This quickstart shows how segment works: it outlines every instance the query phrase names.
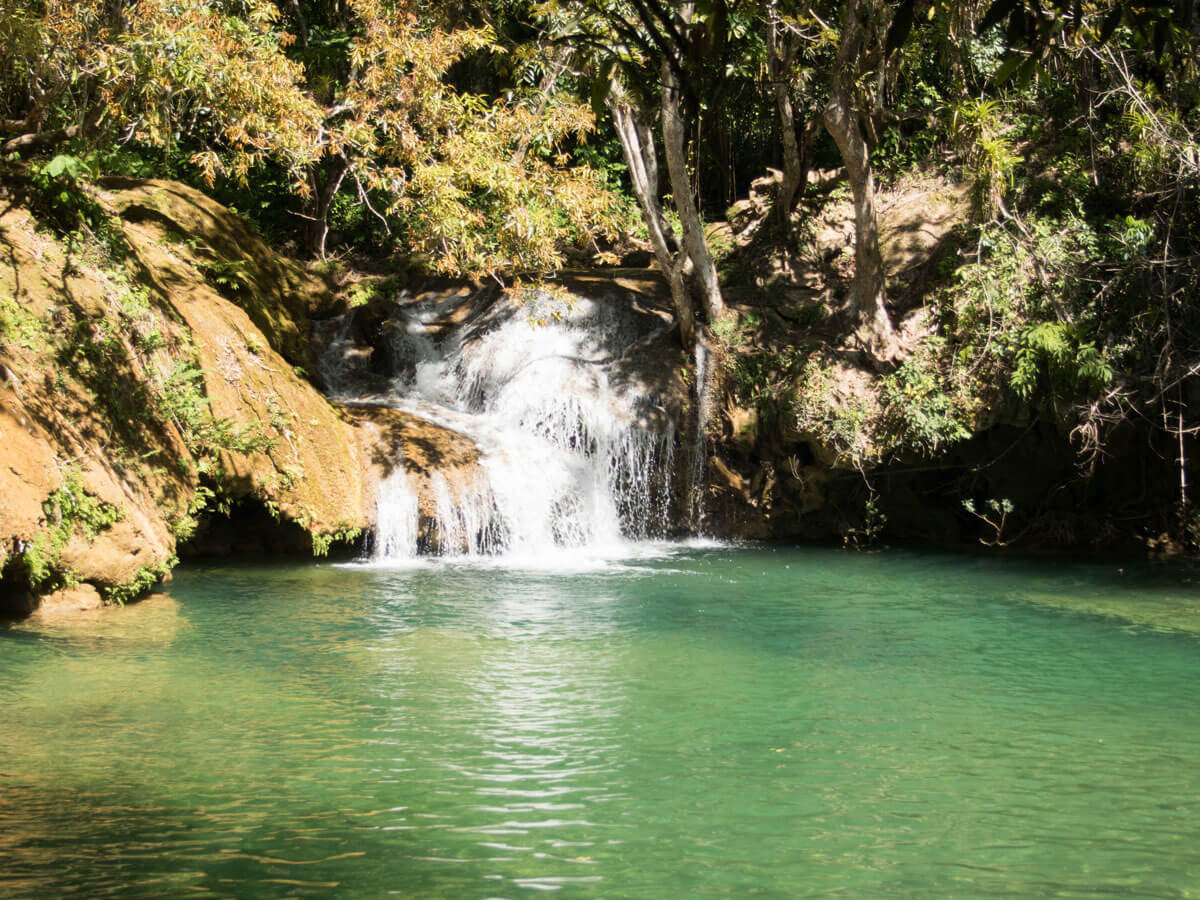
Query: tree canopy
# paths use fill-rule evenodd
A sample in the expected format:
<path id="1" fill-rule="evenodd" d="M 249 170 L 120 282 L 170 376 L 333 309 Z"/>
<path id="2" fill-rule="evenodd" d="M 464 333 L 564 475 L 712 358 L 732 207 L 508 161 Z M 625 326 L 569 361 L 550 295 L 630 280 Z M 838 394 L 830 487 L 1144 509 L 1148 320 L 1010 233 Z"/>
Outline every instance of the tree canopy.
<path id="1" fill-rule="evenodd" d="M 463 0 L 449 4 L 399 0 L 0 0 L 0 148 L 7 159 L 34 160 L 65 152 L 89 158 L 96 170 L 181 176 L 232 198 L 278 238 L 299 235 L 307 253 L 395 254 L 434 273 L 506 279 L 553 272 L 575 251 L 606 261 L 618 236 L 645 241 L 668 281 L 684 340 L 717 324 L 725 313 L 726 281 L 706 227 L 772 166 L 781 170 L 771 233 L 793 253 L 803 253 L 806 171 L 828 167 L 844 172 L 854 210 L 853 264 L 844 309 L 863 346 L 881 360 L 903 356 L 894 328 L 895 296 L 881 261 L 875 200 L 880 184 L 916 170 L 947 170 L 973 185 L 980 231 L 999 227 L 1032 247 L 1042 223 L 1070 216 L 1089 233 L 1088 276 L 1103 288 L 1075 314 L 1061 295 L 1047 306 L 1079 350 L 1086 319 L 1102 329 L 1161 319 L 1176 348 L 1190 318 L 1177 305 L 1194 284 L 1200 93 L 1196 70 L 1199 24 L 1194 3 L 1054 0 L 911 0 L 895 5 L 873 0 Z M 1053 264 L 1035 264 L 1041 291 L 1053 293 Z"/>
<path id="2" fill-rule="evenodd" d="M 2 152 L 24 156 L 69 146 L 105 156 L 120 152 L 141 157 L 142 169 L 189 170 L 210 188 L 220 179 L 245 187 L 274 181 L 284 186 L 290 213 L 304 222 L 309 250 L 324 255 L 330 216 L 354 206 L 359 223 L 369 216 L 373 225 L 440 274 L 490 275 L 503 271 L 549 271 L 561 265 L 563 245 L 613 234 L 624 213 L 622 203 L 595 168 L 576 164 L 569 154 L 595 127 L 590 107 L 555 85 L 530 93 L 496 71 L 483 92 L 455 82 L 454 70 L 470 58 L 501 54 L 536 56 L 536 49 L 502 44 L 491 26 L 452 21 L 446 10 L 383 0 L 274 4 L 265 0 L 140 0 L 136 3 L 3 1 L 0 12 L 4 88 Z"/>

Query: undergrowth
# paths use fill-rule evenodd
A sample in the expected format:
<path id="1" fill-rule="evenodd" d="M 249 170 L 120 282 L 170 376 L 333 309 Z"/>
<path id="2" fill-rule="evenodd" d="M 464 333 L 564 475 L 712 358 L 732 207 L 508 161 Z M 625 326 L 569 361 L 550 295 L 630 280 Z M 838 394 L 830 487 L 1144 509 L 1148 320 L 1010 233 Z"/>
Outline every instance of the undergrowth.
<path id="1" fill-rule="evenodd" d="M 62 483 L 42 504 L 45 525 L 34 538 L 22 548 L 20 555 L 30 586 L 35 589 L 45 591 L 69 586 L 77 582 L 77 575 L 62 569 L 60 565 L 62 551 L 74 535 L 82 535 L 90 544 L 98 534 L 125 517 L 124 510 L 92 495 L 83 487 L 79 470 L 69 469 L 64 473 Z"/>

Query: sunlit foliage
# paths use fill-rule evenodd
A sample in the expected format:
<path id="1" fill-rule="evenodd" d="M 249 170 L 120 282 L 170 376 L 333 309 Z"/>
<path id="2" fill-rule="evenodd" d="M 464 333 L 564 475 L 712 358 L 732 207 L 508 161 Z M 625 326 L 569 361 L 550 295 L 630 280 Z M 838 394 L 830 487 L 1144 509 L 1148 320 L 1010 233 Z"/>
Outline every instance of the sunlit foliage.
<path id="1" fill-rule="evenodd" d="M 586 140 L 595 123 L 590 108 L 553 87 L 535 101 L 458 90 L 448 76 L 454 66 L 472 55 L 500 52 L 495 33 L 485 25 L 454 25 L 414 3 L 348 0 L 344 28 L 331 37 L 325 67 L 308 65 L 280 8 L 267 0 L 141 0 L 135 3 L 0 0 L 0 110 L 4 153 L 26 155 L 72 143 L 90 150 L 119 147 L 154 152 L 160 160 L 189 163 L 210 188 L 219 178 L 245 185 L 267 163 L 279 169 L 315 227 L 312 249 L 324 254 L 328 214 L 339 191 L 346 191 L 380 220 L 398 250 L 424 258 L 428 267 L 442 274 L 493 275 L 558 268 L 565 244 L 612 234 L 624 211 L 597 171 L 569 164 L 568 148 Z"/>

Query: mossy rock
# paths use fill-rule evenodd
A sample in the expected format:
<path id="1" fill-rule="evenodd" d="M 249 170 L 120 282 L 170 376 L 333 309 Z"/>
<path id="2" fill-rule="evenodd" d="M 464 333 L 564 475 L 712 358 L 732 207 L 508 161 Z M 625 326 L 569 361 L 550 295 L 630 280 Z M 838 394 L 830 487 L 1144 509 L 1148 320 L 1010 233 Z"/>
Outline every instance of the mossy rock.
<path id="1" fill-rule="evenodd" d="M 243 309 L 268 339 L 272 347 L 292 364 L 311 372 L 316 370 L 310 344 L 311 319 L 331 315 L 339 305 L 328 278 L 274 252 L 249 226 L 241 216 L 192 188 L 172 181 L 102 178 L 100 199 L 126 221 L 152 224 L 160 230 L 160 240 L 190 262 L 220 294 Z"/>

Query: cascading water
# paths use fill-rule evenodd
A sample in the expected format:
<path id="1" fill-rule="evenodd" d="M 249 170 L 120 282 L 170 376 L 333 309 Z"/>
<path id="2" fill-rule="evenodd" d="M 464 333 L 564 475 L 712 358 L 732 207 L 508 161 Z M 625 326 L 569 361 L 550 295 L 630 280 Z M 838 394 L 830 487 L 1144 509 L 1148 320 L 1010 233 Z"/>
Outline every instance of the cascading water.
<path id="1" fill-rule="evenodd" d="M 418 501 L 402 465 L 397 465 L 381 483 L 377 504 L 377 520 L 373 546 L 373 557 L 385 559 L 408 558 L 416 553 L 419 523 Z"/>
<path id="2" fill-rule="evenodd" d="M 697 329 L 694 351 L 695 363 L 696 401 L 697 409 L 692 424 L 693 429 L 688 464 L 688 482 L 687 499 L 689 528 L 694 533 L 699 534 L 703 532 L 705 514 L 704 491 L 707 451 L 707 434 L 712 415 L 712 395 L 710 353 L 704 331 Z"/>
<path id="3" fill-rule="evenodd" d="M 645 360 L 657 358 L 659 368 L 672 363 L 654 344 L 666 345 L 667 325 L 656 316 L 618 301 L 528 292 L 522 301 L 502 296 L 486 302 L 457 295 L 435 295 L 375 312 L 376 346 L 365 350 L 355 335 L 354 311 L 328 327 L 321 359 L 326 385 L 335 398 L 345 402 L 385 404 L 470 436 L 480 450 L 478 473 L 464 483 L 452 484 L 438 472 L 429 475 L 426 500 L 420 504 L 399 460 L 381 486 L 373 557 L 388 560 L 410 557 L 420 550 L 441 555 L 513 554 L 532 557 L 563 548 L 615 549 L 628 541 L 665 536 L 670 524 L 674 422 L 645 376 Z"/>

